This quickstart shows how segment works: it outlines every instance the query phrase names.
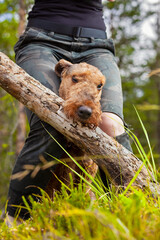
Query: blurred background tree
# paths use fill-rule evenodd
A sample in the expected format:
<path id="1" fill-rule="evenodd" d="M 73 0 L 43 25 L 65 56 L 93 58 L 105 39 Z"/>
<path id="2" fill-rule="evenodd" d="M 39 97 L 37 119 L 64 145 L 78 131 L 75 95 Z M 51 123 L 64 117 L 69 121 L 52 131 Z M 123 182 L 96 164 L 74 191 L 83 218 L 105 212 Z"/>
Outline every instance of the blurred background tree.
<path id="1" fill-rule="evenodd" d="M 157 53 L 156 47 L 157 39 L 153 40 L 153 32 L 147 23 L 152 19 L 156 19 L 156 12 L 155 5 L 149 1 L 138 0 L 125 0 L 123 1 L 116 1 L 112 3 L 105 2 L 106 9 L 105 13 L 106 23 L 109 22 L 108 29 L 110 35 L 114 40 L 116 48 L 116 53 L 118 65 L 120 69 L 122 78 L 124 99 L 124 112 L 125 120 L 136 135 L 147 153 L 148 150 L 147 143 L 141 126 L 137 117 L 133 106 L 136 107 L 147 130 L 152 146 L 156 150 L 155 153 L 160 149 L 160 141 L 158 140 L 157 129 L 158 117 L 159 111 L 155 110 L 159 105 L 157 87 L 153 78 L 149 78 L 149 73 L 153 70 L 158 68 L 156 62 L 158 63 L 158 59 L 156 60 L 155 57 Z M 159 156 L 154 154 L 158 164 Z M 157 36 L 158 32 L 155 30 L 154 34 Z M 136 153 L 136 150 L 133 145 L 134 152 Z M 151 61 L 153 65 L 151 67 Z"/>
<path id="2" fill-rule="evenodd" d="M 125 120 L 139 139 L 146 152 L 148 151 L 147 143 L 142 129 L 135 111 L 133 105 L 137 108 L 148 133 L 154 152 L 155 158 L 158 166 L 160 162 L 159 156 L 160 148 L 160 113 L 159 109 L 160 99 L 159 71 L 154 75 L 154 70 L 160 69 L 159 63 L 160 53 L 160 12 L 160 0 L 155 5 L 152 1 L 134 0 L 117 0 L 113 4 L 103 0 L 104 6 L 104 12 L 108 36 L 113 38 L 116 46 L 116 56 L 118 65 L 120 69 L 123 83 L 124 101 L 124 112 Z M 18 103 L 7 93 L 0 89 L 0 140 L 0 173 L 1 177 L 0 186 L 0 208 L 5 202 L 8 189 L 9 177 L 18 152 L 20 148 L 17 144 L 18 135 L 24 131 L 18 131 L 19 124 L 18 119 L 22 119 L 19 115 L 20 112 Z M 14 53 L 13 48 L 19 36 L 22 32 L 25 24 L 26 16 L 33 2 L 32 0 L 0 0 L 0 50 L 14 60 Z M 151 19 L 153 22 L 151 37 L 149 34 L 150 31 L 148 23 Z M 133 145 L 135 153 L 137 152 Z M 150 71 L 152 72 L 149 78 Z M 21 24 L 23 25 L 21 29 Z M 146 28 L 144 32 L 144 27 Z M 24 132 L 23 137 L 24 142 Z"/>
<path id="3" fill-rule="evenodd" d="M 150 123 L 152 127 L 154 126 L 155 133 L 155 137 L 156 141 L 154 143 L 156 152 L 160 155 L 160 1 L 158 0 L 158 1 L 150 6 L 150 8 L 152 11 L 154 15 L 154 20 L 152 24 L 152 28 L 155 36 L 153 40 L 152 38 L 151 45 L 151 49 L 153 49 L 154 53 L 152 58 L 148 59 L 147 65 L 151 72 L 149 80 L 144 87 L 144 93 L 145 101 L 150 100 L 149 103 L 153 105 L 147 108 L 148 115 L 150 115 L 150 119 L 154 114 L 155 118 L 155 122 L 152 121 L 152 118 Z M 150 99 L 147 98 L 147 92 L 150 91 Z M 150 111 L 151 109 L 155 109 L 154 111 Z M 160 160 L 158 155 L 159 164 Z"/>
<path id="4" fill-rule="evenodd" d="M 0 186 L 0 208 L 5 203 L 8 189 L 9 178 L 17 155 L 22 147 L 24 143 L 26 133 L 26 129 L 28 126 L 26 123 L 26 118 L 23 105 L 18 103 L 15 99 L 0 88 L 0 102 L 1 100 L 0 109 L 0 164 L 0 173 L 1 177 Z M 7 0 L 2 0 L 0 3 L 0 50 L 7 55 L 14 61 L 14 46 L 19 37 L 22 33 L 24 29 L 26 22 L 26 14 L 31 6 L 33 1 L 21 0 L 13 0 L 15 1 Z"/>

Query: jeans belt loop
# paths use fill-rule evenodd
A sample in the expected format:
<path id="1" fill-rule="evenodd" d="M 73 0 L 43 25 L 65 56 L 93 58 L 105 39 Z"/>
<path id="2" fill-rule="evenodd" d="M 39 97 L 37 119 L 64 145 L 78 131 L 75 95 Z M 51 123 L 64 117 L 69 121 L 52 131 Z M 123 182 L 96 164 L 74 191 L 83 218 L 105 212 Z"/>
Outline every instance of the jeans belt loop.
<path id="1" fill-rule="evenodd" d="M 75 27 L 73 31 L 73 38 L 75 39 L 80 37 L 81 36 L 81 32 L 82 28 L 80 27 Z"/>

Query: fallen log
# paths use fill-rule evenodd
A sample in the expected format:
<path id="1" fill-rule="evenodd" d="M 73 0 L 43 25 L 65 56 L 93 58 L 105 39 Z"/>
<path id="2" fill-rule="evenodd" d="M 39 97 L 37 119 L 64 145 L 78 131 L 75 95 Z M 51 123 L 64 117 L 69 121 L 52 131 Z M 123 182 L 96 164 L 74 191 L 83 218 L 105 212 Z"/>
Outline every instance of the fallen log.
<path id="1" fill-rule="evenodd" d="M 0 86 L 37 115 L 42 120 L 50 124 L 72 142 L 87 153 L 104 171 L 110 178 L 113 183 L 118 186 L 120 185 L 127 186 L 134 176 L 137 171 L 141 170 L 133 184 L 142 188 L 149 188 L 152 193 L 160 193 L 160 186 L 155 180 L 153 175 L 137 157 L 119 144 L 112 138 L 103 132 L 100 128 L 90 129 L 86 127 L 82 127 L 80 124 L 74 123 L 64 115 L 62 106 L 64 101 L 49 89 L 44 86 L 32 77 L 27 74 L 23 69 L 18 66 L 5 55 L 0 52 Z"/>

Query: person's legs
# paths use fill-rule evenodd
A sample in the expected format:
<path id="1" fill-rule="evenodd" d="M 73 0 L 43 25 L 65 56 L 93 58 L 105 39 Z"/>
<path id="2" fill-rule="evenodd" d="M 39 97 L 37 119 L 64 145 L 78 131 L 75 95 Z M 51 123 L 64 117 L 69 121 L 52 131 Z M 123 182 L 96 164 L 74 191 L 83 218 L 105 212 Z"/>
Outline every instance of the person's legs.
<path id="1" fill-rule="evenodd" d="M 27 115 L 30 126 L 30 131 L 23 148 L 17 159 L 16 163 L 13 170 L 13 174 L 20 173 L 24 171 L 24 165 L 32 165 L 36 168 L 37 165 L 42 166 L 42 160 L 51 161 L 54 159 L 51 156 L 58 158 L 62 155 L 63 151 L 50 136 L 47 132 L 48 130 L 60 144 L 64 146 L 65 142 L 66 142 L 63 136 L 47 123 L 43 122 L 33 113 L 27 109 Z M 23 48 L 18 52 L 17 63 L 19 65 L 28 73 L 36 79 L 37 79 L 44 85 L 52 90 L 57 94 L 60 82 L 60 79 L 56 75 L 54 71 L 54 67 L 58 60 L 54 57 L 52 49 L 36 44 L 30 44 Z M 46 186 L 51 176 L 50 169 L 42 170 L 40 168 L 36 175 L 33 177 L 31 172 L 27 174 L 24 178 L 11 180 L 9 189 L 8 198 L 8 205 L 7 209 L 8 215 L 14 217 L 16 213 L 17 208 L 11 205 L 23 205 L 22 196 L 27 197 L 33 194 L 40 194 L 39 188 L 45 189 Z M 19 215 L 22 219 L 27 219 L 29 216 L 28 212 L 23 208 L 22 208 Z"/>
<path id="2" fill-rule="evenodd" d="M 121 87 L 121 82 L 118 69 L 111 52 L 105 49 L 91 50 L 88 52 L 85 50 L 93 48 L 94 44 L 87 39 L 85 44 L 84 39 L 80 46 L 76 39 L 73 45 L 71 42 L 69 37 L 65 37 L 65 41 L 62 40 L 63 37 L 55 34 L 46 34 L 46 41 L 44 41 L 44 33 L 36 30 L 32 29 L 29 37 L 23 36 L 20 43 L 17 44 L 16 48 L 20 48 L 16 56 L 17 63 L 25 70 L 44 85 L 52 90 L 57 94 L 60 82 L 60 79 L 55 74 L 54 67 L 58 60 L 62 58 L 69 60 L 69 56 L 71 57 L 74 63 L 79 61 L 85 61 L 99 68 L 106 77 L 107 78 L 106 83 L 103 89 L 101 105 L 103 113 L 102 116 L 102 122 L 100 127 L 111 136 L 115 136 L 119 135 L 120 140 L 122 134 L 124 137 L 123 118 L 123 112 L 122 114 L 123 103 Z M 41 121 L 37 116 L 27 109 L 27 114 L 30 125 L 30 133 L 20 154 L 13 170 L 13 175 L 24 170 L 23 166 L 27 164 L 36 166 L 41 164 L 41 156 L 48 161 L 53 160 L 49 155 L 59 158 L 62 154 L 62 150 L 53 140 L 46 131 L 44 127 L 57 139 L 60 144 L 64 146 L 65 142 L 64 137 L 48 124 Z M 39 187 L 44 189 L 50 179 L 50 168 L 44 171 L 40 170 L 33 179 L 30 173 L 20 180 L 16 179 L 11 181 L 9 190 L 7 211 L 9 216 L 15 216 L 17 209 L 11 205 L 23 205 L 22 196 L 28 197 L 30 195 L 40 193 L 38 186 Z M 28 212 L 22 208 L 20 216 L 26 220 L 29 216 Z M 27 45 L 31 38 L 32 36 L 32 44 Z M 74 58 L 72 54 L 76 47 L 78 52 L 74 52 Z M 22 48 L 23 43 L 25 47 Z M 62 46 L 65 50 L 63 51 Z M 79 51 L 81 49 L 81 54 Z"/>

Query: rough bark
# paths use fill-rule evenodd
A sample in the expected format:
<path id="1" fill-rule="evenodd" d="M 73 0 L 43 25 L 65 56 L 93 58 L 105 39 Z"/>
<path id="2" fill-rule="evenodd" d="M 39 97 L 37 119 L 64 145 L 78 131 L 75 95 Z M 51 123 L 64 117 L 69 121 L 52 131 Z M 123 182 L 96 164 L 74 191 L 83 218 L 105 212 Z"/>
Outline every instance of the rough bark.
<path id="1" fill-rule="evenodd" d="M 155 180 L 151 172 L 149 172 L 140 160 L 110 137 L 98 128 L 94 129 L 90 129 L 86 127 L 82 127 L 79 123 L 73 123 L 72 120 L 66 118 L 63 112 L 63 100 L 47 88 L 42 85 L 36 80 L 34 79 L 2 53 L 0 53 L 0 86 L 17 99 L 32 111 L 38 115 L 40 119 L 50 124 L 65 136 L 72 142 L 87 153 L 110 177 L 110 178 L 115 185 L 120 185 L 127 186 L 137 171 L 141 168 L 141 170 L 134 183 L 134 185 L 139 186 L 142 188 L 149 187 L 153 193 L 160 192 L 160 188 L 158 183 L 155 183 Z"/>

